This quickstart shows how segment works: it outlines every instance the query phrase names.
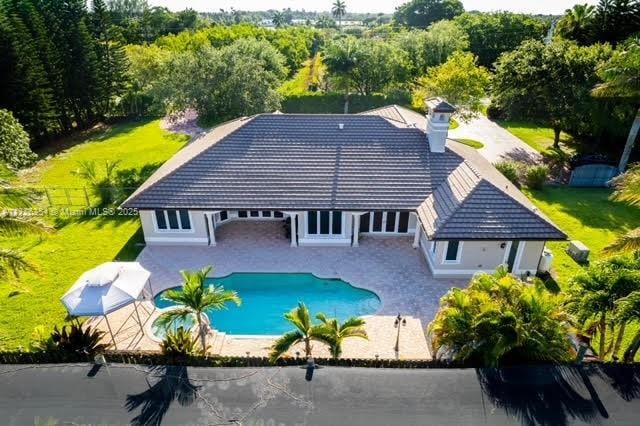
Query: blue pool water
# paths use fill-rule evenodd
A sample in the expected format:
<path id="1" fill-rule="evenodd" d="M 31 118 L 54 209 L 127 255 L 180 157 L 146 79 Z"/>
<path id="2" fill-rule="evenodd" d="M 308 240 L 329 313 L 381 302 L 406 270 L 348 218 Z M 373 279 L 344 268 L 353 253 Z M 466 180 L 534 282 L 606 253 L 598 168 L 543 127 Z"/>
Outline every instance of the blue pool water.
<path id="1" fill-rule="evenodd" d="M 283 315 L 297 306 L 298 302 L 305 302 L 313 317 L 321 311 L 330 317 L 336 317 L 343 320 L 349 317 L 374 314 L 380 306 L 380 301 L 376 294 L 370 291 L 356 288 L 339 279 L 322 279 L 309 274 L 269 273 L 235 273 L 222 278 L 209 278 L 208 282 L 237 292 L 242 301 L 242 305 L 227 304 L 228 309 L 207 313 L 214 329 L 230 334 L 241 335 L 279 335 L 293 328 L 284 320 Z M 154 300 L 158 308 L 168 308 L 174 304 L 164 299 L 161 292 Z M 164 333 L 159 330 L 154 330 L 159 337 Z"/>

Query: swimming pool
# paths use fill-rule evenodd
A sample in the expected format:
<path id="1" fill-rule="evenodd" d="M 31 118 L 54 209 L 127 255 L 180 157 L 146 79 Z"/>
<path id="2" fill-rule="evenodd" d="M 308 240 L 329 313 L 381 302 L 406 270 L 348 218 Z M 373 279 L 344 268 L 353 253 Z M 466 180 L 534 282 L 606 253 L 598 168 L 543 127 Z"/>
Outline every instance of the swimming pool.
<path id="1" fill-rule="evenodd" d="M 380 306 L 380 300 L 376 294 L 370 291 L 354 287 L 339 279 L 323 279 L 307 273 L 234 273 L 223 278 L 207 278 L 208 282 L 237 292 L 242 301 L 242 305 L 238 307 L 233 304 L 227 304 L 227 309 L 208 313 L 212 326 L 217 330 L 235 335 L 279 335 L 291 330 L 291 325 L 283 318 L 284 314 L 297 306 L 298 302 L 305 302 L 312 316 L 322 312 L 331 317 L 336 317 L 342 320 L 352 316 L 360 316 L 374 314 Z M 173 303 L 164 299 L 161 292 L 155 298 L 156 306 L 161 309 L 171 307 Z M 152 327 L 154 334 L 160 338 L 164 333 L 156 327 Z"/>

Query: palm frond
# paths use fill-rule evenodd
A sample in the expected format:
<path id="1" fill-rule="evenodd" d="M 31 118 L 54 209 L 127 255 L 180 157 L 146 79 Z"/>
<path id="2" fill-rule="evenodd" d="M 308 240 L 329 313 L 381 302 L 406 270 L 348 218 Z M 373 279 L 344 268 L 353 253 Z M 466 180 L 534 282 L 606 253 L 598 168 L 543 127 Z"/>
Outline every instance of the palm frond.
<path id="1" fill-rule="evenodd" d="M 192 309 L 184 307 L 176 307 L 161 313 L 156 322 L 158 325 L 166 330 L 171 328 L 175 325 L 181 323 L 179 322 L 185 323 L 190 317 L 194 319 L 193 323 L 196 324 L 196 313 Z"/>
<path id="2" fill-rule="evenodd" d="M 615 239 L 612 243 L 605 247 L 603 251 L 608 254 L 620 252 L 634 252 L 640 250 L 640 228 L 637 228 L 625 234 L 620 236 Z"/>
<path id="3" fill-rule="evenodd" d="M 273 363 L 293 346 L 297 343 L 302 341 L 304 337 L 299 331 L 292 331 L 287 333 L 286 333 L 273 343 L 269 357 Z"/>
<path id="4" fill-rule="evenodd" d="M 34 266 L 25 259 L 22 253 L 9 249 L 0 249 L 0 277 L 5 277 L 10 272 L 17 278 L 20 272 L 35 270 Z"/>
<path id="5" fill-rule="evenodd" d="M 0 186 L 0 207 L 4 209 L 10 209 L 27 208 L 32 206 L 34 202 L 36 202 L 38 198 L 38 194 L 35 190 L 21 188 L 17 188 L 6 186 Z"/>
<path id="6" fill-rule="evenodd" d="M 629 168 L 626 172 L 618 176 L 611 181 L 612 185 L 615 189 L 611 196 L 612 200 L 618 201 L 634 205 L 640 206 L 640 164 L 635 164 Z"/>
<path id="7" fill-rule="evenodd" d="M 0 215 L 0 236 L 8 237 L 25 235 L 26 234 L 43 234 L 51 232 L 52 228 L 44 223 L 38 220 L 26 217 L 14 216 L 8 214 Z"/>

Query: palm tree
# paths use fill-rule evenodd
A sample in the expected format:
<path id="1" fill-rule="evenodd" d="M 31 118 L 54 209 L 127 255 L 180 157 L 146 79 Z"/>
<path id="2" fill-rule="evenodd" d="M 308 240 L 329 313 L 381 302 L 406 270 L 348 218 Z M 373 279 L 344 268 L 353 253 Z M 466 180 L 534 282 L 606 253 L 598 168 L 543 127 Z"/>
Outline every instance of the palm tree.
<path id="1" fill-rule="evenodd" d="M 617 310 L 616 315 L 619 320 L 627 323 L 633 321 L 637 322 L 640 321 L 640 291 L 636 291 L 631 293 L 626 297 L 619 300 L 616 305 Z M 625 351 L 623 357 L 623 362 L 628 363 L 633 362 L 637 353 L 640 348 L 640 330 L 638 330 L 634 336 L 629 346 Z"/>
<path id="2" fill-rule="evenodd" d="M 275 11 L 272 17 L 272 22 L 276 28 L 280 28 L 284 26 L 285 24 L 285 17 L 283 13 L 278 11 Z"/>
<path id="3" fill-rule="evenodd" d="M 627 203 L 633 206 L 640 206 L 640 164 L 636 164 L 623 174 L 616 177 L 613 181 L 613 185 L 615 189 L 610 199 Z M 624 251 L 635 251 L 640 250 L 640 228 L 636 228 L 624 235 L 620 236 L 612 243 L 603 249 L 606 253 L 610 253 Z"/>
<path id="4" fill-rule="evenodd" d="M 610 59 L 599 67 L 598 73 L 604 82 L 598 85 L 592 90 L 592 94 L 597 97 L 622 99 L 627 100 L 633 104 L 636 109 L 636 114 L 628 135 L 628 137 L 618 166 L 620 173 L 624 172 L 626 168 L 637 137 L 640 129 L 640 40 L 635 39 L 630 42 L 622 49 L 617 50 Z"/>
<path id="5" fill-rule="evenodd" d="M 596 9 L 595 6 L 586 4 L 575 4 L 572 9 L 567 9 L 564 16 L 558 23 L 556 30 L 561 37 L 574 40 L 582 45 L 590 44 L 593 39 L 593 32 L 595 13 Z"/>
<path id="6" fill-rule="evenodd" d="M 21 209 L 31 207 L 37 198 L 34 192 L 26 189 L 20 189 L 10 186 L 8 182 L 0 180 L 0 237 L 11 237 L 22 236 L 28 234 L 41 234 L 49 232 L 52 229 L 44 223 L 27 216 L 15 215 L 10 212 L 11 209 Z M 10 272 L 17 278 L 20 272 L 34 269 L 34 267 L 26 260 L 21 252 L 11 249 L 4 248 L 0 250 L 0 278 L 5 278 Z"/>
<path id="7" fill-rule="evenodd" d="M 566 306 L 568 311 L 575 315 L 579 327 L 589 330 L 589 334 L 597 334 L 599 341 L 598 357 L 605 359 L 609 354 L 616 355 L 622 341 L 626 326 L 626 321 L 621 321 L 615 315 L 616 303 L 634 291 L 640 291 L 640 280 L 636 271 L 640 264 L 621 256 L 592 264 L 592 265 L 572 279 L 571 286 L 567 293 Z M 611 342 L 607 348 L 608 333 L 611 333 Z M 618 333 L 615 338 L 616 326 Z"/>
<path id="8" fill-rule="evenodd" d="M 293 346 L 298 343 L 303 342 L 305 347 L 305 354 L 308 359 L 312 356 L 312 348 L 311 341 L 314 340 L 323 342 L 329 344 L 320 332 L 320 328 L 312 323 L 310 314 L 308 309 L 304 303 L 300 302 L 297 307 L 284 315 L 284 318 L 294 326 L 296 330 L 286 333 L 275 342 L 271 350 L 270 357 L 273 362 L 279 358 Z"/>
<path id="9" fill-rule="evenodd" d="M 569 360 L 573 353 L 568 336 L 568 323 L 569 317 L 562 308 L 559 297 L 546 290 L 543 283 L 538 281 L 532 286 L 507 273 L 506 268 L 500 268 L 493 274 L 480 273 L 474 276 L 469 286 L 465 289 L 453 288 L 440 300 L 440 308 L 429 328 L 435 357 L 450 356 L 457 361 L 473 361 L 494 367 L 506 363 L 540 361 L 559 362 Z"/>
<path id="10" fill-rule="evenodd" d="M 341 324 L 339 323 L 338 319 L 334 318 L 328 319 L 322 312 L 315 316 L 323 324 L 319 327 L 318 332 L 329 345 L 331 354 L 334 359 L 338 359 L 342 352 L 342 345 L 345 339 L 352 337 L 356 337 L 368 339 L 367 334 L 363 327 L 365 323 L 363 319 L 355 317 L 351 317 Z"/>
<path id="11" fill-rule="evenodd" d="M 206 335 L 210 325 L 207 313 L 216 310 L 226 309 L 226 303 L 232 302 L 239 306 L 241 304 L 241 300 L 235 291 L 227 290 L 220 286 L 208 285 L 205 279 L 212 269 L 210 265 L 198 271 L 180 271 L 184 281 L 181 288 L 169 290 L 162 296 L 167 300 L 174 302 L 178 306 L 161 314 L 159 318 L 159 325 L 167 328 L 179 321 L 183 323 L 190 319 L 197 328 L 200 337 L 203 354 L 206 352 Z"/>
<path id="12" fill-rule="evenodd" d="M 342 24 L 342 19 L 346 13 L 346 5 L 345 1 L 337 0 L 333 3 L 331 11 L 333 16 L 338 20 L 340 28 L 341 28 Z"/>

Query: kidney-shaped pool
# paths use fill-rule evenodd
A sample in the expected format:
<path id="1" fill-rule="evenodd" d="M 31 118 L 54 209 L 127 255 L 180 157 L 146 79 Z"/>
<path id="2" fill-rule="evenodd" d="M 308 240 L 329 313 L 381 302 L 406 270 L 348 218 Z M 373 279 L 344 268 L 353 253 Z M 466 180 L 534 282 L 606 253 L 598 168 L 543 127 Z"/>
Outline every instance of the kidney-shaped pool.
<path id="1" fill-rule="evenodd" d="M 322 279 L 311 274 L 295 273 L 234 273 L 223 278 L 207 278 L 208 282 L 237 292 L 242 301 L 242 305 L 227 304 L 227 309 L 207 313 L 213 327 L 217 330 L 235 335 L 279 335 L 291 330 L 292 326 L 283 318 L 284 314 L 297 306 L 298 302 L 305 302 L 312 316 L 321 312 L 330 317 L 336 317 L 343 321 L 352 316 L 374 315 L 380 305 L 380 300 L 376 294 L 370 291 L 354 287 L 348 283 L 339 279 Z M 156 306 L 162 309 L 172 307 L 174 303 L 163 298 L 163 293 L 159 293 L 155 298 Z M 153 333 L 160 338 L 164 333 L 153 325 Z"/>

